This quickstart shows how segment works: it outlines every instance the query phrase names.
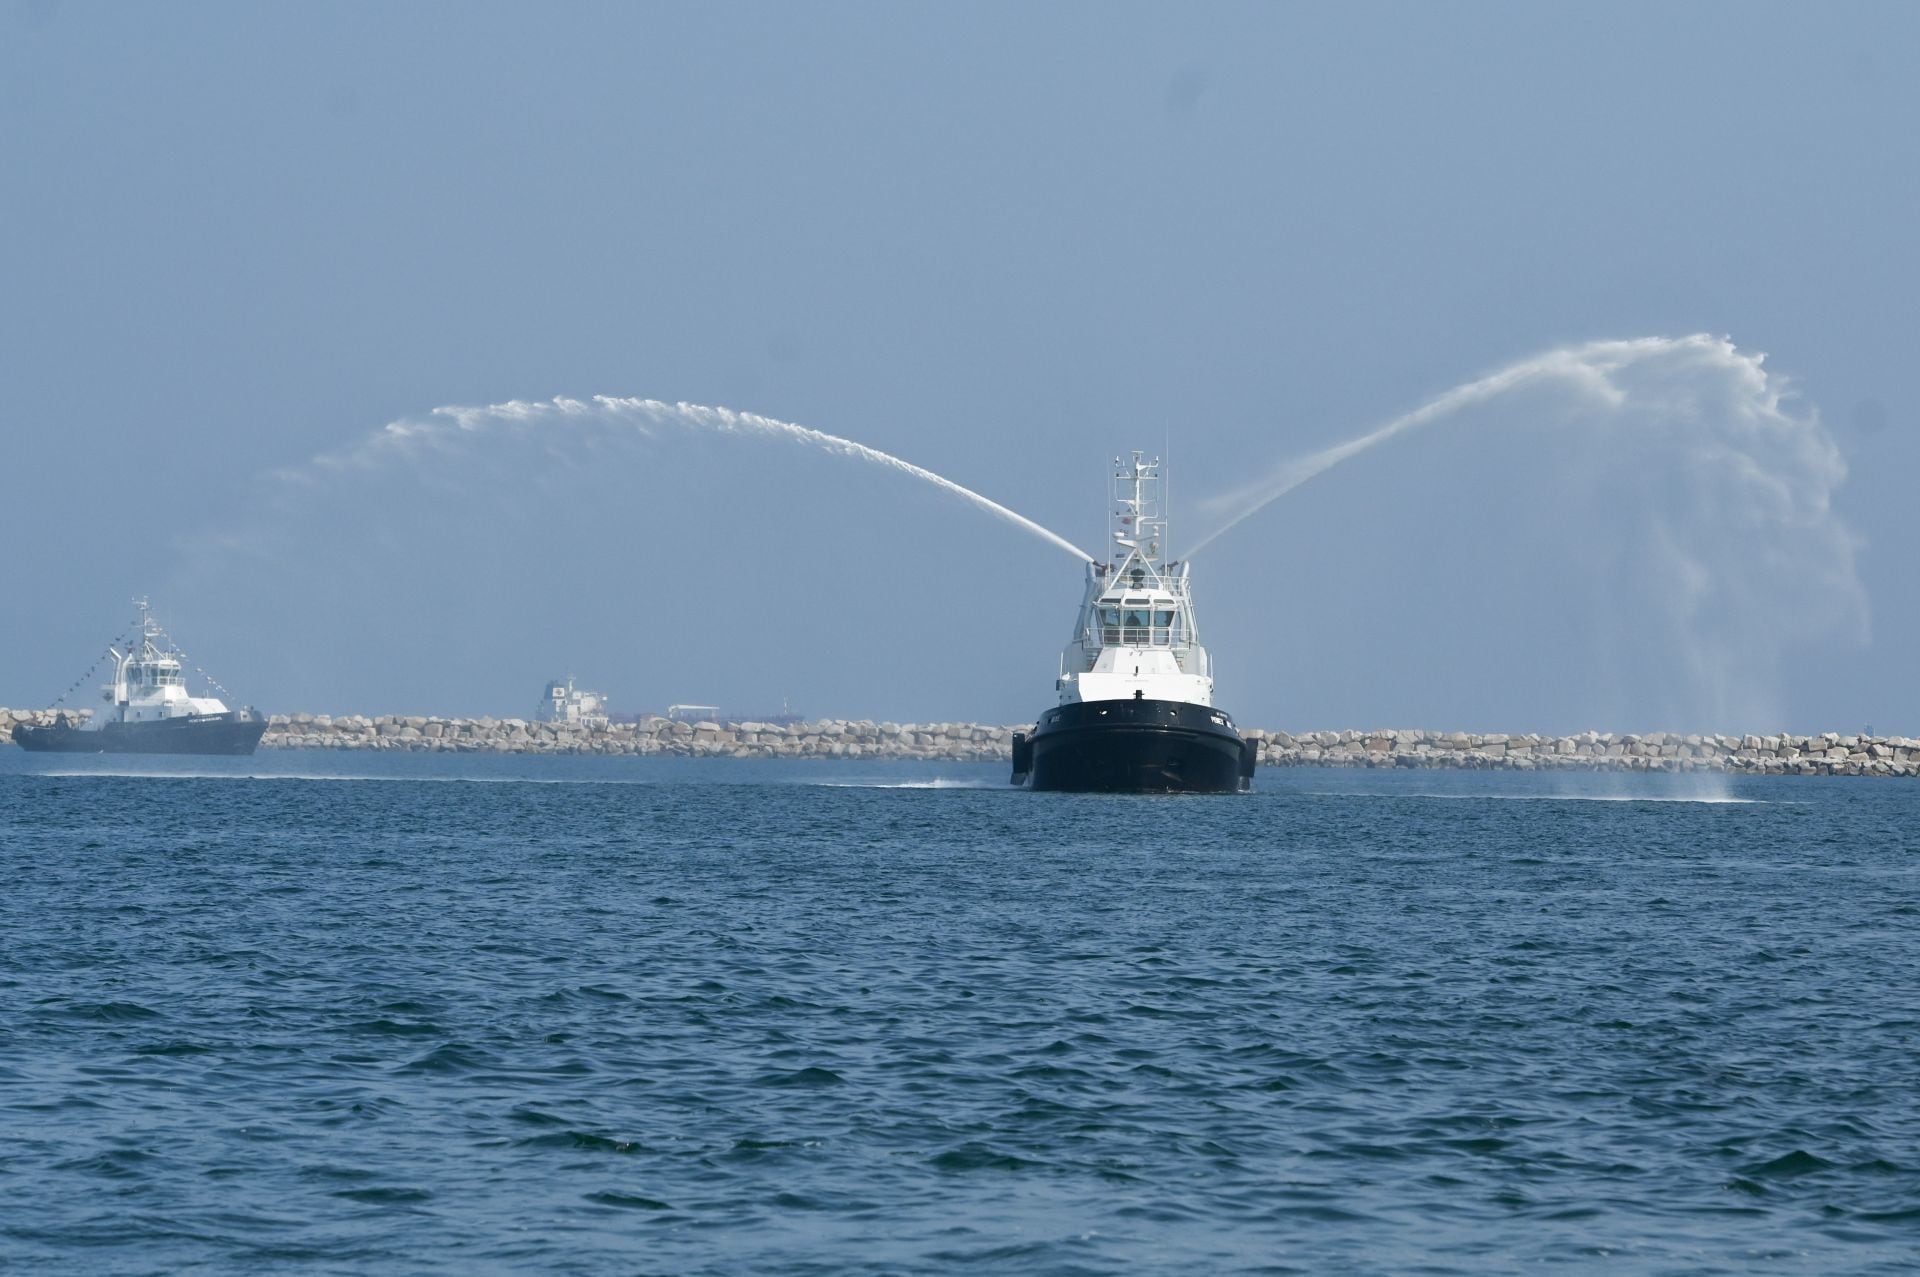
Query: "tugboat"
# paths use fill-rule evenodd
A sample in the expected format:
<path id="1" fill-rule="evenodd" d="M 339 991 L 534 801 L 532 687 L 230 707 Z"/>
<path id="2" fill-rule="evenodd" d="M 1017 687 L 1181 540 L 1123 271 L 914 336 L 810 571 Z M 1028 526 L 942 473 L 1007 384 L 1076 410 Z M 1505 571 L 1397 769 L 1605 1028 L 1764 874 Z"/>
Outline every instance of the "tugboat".
<path id="1" fill-rule="evenodd" d="M 151 616 L 146 598 L 134 600 L 141 613 L 135 637 L 124 652 L 110 645 L 105 657 L 113 663 L 113 680 L 101 690 L 110 710 L 82 726 L 61 714 L 51 726 L 15 726 L 12 738 L 25 750 L 47 752 L 217 755 L 251 755 L 268 726 L 266 717 L 250 707 L 230 711 L 220 699 L 187 694 L 181 654 Z"/>
<path id="2" fill-rule="evenodd" d="M 1229 716 L 1212 705 L 1213 677 L 1210 656 L 1201 644 L 1193 610 L 1188 563 L 1165 560 L 1166 519 L 1160 503 L 1160 463 L 1134 451 L 1131 463 L 1116 459 L 1109 533 L 1114 549 L 1110 563 L 1090 562 L 1073 638 L 1063 651 L 1057 682 L 1058 706 L 1043 714 L 1032 733 L 1014 734 L 1012 783 L 1038 790 L 1133 793 L 1235 793 L 1250 788 L 1257 757 L 1255 743 L 1242 739 Z"/>

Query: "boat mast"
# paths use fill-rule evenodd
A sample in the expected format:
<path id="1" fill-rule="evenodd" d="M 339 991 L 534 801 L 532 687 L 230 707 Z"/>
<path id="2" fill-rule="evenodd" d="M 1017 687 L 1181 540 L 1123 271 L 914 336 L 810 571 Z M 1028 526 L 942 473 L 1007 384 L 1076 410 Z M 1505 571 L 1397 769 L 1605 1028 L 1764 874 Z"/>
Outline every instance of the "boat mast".
<path id="1" fill-rule="evenodd" d="M 1115 510 L 1109 513 L 1111 541 L 1128 553 L 1121 555 L 1122 566 L 1129 557 L 1136 558 L 1156 582 L 1165 578 L 1162 564 L 1166 535 L 1166 522 L 1159 496 L 1161 461 L 1157 458 L 1147 460 L 1143 452 L 1135 450 L 1130 463 L 1115 458 Z M 1113 532 L 1111 520 L 1117 516 L 1122 529 Z"/>
<path id="2" fill-rule="evenodd" d="M 155 626 L 151 620 L 148 596 L 143 595 L 132 599 L 133 604 L 139 609 L 141 642 L 137 657 L 142 660 L 151 659 L 154 654 L 153 638 L 155 637 Z"/>

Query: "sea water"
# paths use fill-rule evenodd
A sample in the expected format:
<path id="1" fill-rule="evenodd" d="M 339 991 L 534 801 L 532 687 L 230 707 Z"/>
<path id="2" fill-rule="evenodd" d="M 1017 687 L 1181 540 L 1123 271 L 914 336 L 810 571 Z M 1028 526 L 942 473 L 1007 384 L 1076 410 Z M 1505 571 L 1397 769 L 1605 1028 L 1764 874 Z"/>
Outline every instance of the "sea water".
<path id="1" fill-rule="evenodd" d="M 1621 1272 L 1910 1271 L 1920 1255 L 1920 788 L 1894 780 L 1734 780 L 1716 788 L 1652 779 L 1472 773 L 1265 772 L 1242 798 L 1091 797 L 1010 791 L 1000 765 L 447 757 L 279 752 L 238 760 L 72 759 L 7 752 L 0 764 L 0 1267 L 21 1271 L 521 1271 L 698 1273 L 1499 1271 L 1596 1262 Z"/>

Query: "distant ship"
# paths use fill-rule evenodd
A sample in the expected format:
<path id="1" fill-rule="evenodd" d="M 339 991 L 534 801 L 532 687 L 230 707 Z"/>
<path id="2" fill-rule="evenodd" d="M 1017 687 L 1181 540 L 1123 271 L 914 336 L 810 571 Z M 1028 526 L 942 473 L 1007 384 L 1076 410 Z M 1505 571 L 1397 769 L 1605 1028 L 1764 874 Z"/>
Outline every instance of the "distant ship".
<path id="1" fill-rule="evenodd" d="M 1033 732 L 1014 735 L 1012 781 L 1039 790 L 1142 793 L 1231 793 L 1249 788 L 1256 764 L 1255 744 L 1242 739 L 1229 716 L 1212 705 L 1213 681 L 1210 657 L 1200 642 L 1191 599 L 1189 564 L 1163 561 L 1167 523 L 1160 505 L 1160 464 L 1135 451 L 1131 464 L 1116 459 L 1112 519 L 1113 562 L 1088 564 L 1085 590 L 1072 639 L 1063 652 L 1057 683 L 1058 706 L 1042 715 Z"/>
<path id="2" fill-rule="evenodd" d="M 113 666 L 113 680 L 102 689 L 109 710 L 84 722 L 71 721 L 62 713 L 51 726 L 15 726 L 12 737 L 24 750 L 46 752 L 211 755 L 252 755 L 268 725 L 265 717 L 250 707 L 230 711 L 221 699 L 188 695 L 181 655 L 151 616 L 146 599 L 138 599 L 140 614 L 136 640 L 124 652 L 110 645 L 106 654 Z"/>
<path id="3" fill-rule="evenodd" d="M 611 719 L 605 694 L 576 688 L 574 677 L 570 675 L 563 680 L 554 680 L 548 683 L 542 713 L 544 721 L 602 728 L 608 726 Z"/>

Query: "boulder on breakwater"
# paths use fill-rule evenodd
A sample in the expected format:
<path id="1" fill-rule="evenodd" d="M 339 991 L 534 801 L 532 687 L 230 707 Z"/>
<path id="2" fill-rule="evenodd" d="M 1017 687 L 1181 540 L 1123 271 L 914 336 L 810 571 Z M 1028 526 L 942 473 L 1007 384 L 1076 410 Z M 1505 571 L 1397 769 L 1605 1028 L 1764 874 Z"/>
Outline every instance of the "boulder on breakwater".
<path id="1" fill-rule="evenodd" d="M 1032 725 L 924 724 L 838 720 L 794 724 L 677 722 L 651 716 L 638 722 L 589 725 L 518 719 L 296 714 L 272 716 L 261 748 L 369 749 L 451 753 L 523 753 L 628 756 L 917 759 L 945 761 L 1009 760 L 1012 735 Z M 1834 733 L 1751 735 L 1587 732 L 1571 736 L 1486 734 L 1398 729 L 1293 733 L 1248 729 L 1263 766 L 1439 768 L 1659 772 L 1720 772 L 1786 775 L 1920 776 L 1920 739 Z M 8 740 L 15 723 L 48 723 L 59 710 L 0 710 L 0 740 Z"/>

